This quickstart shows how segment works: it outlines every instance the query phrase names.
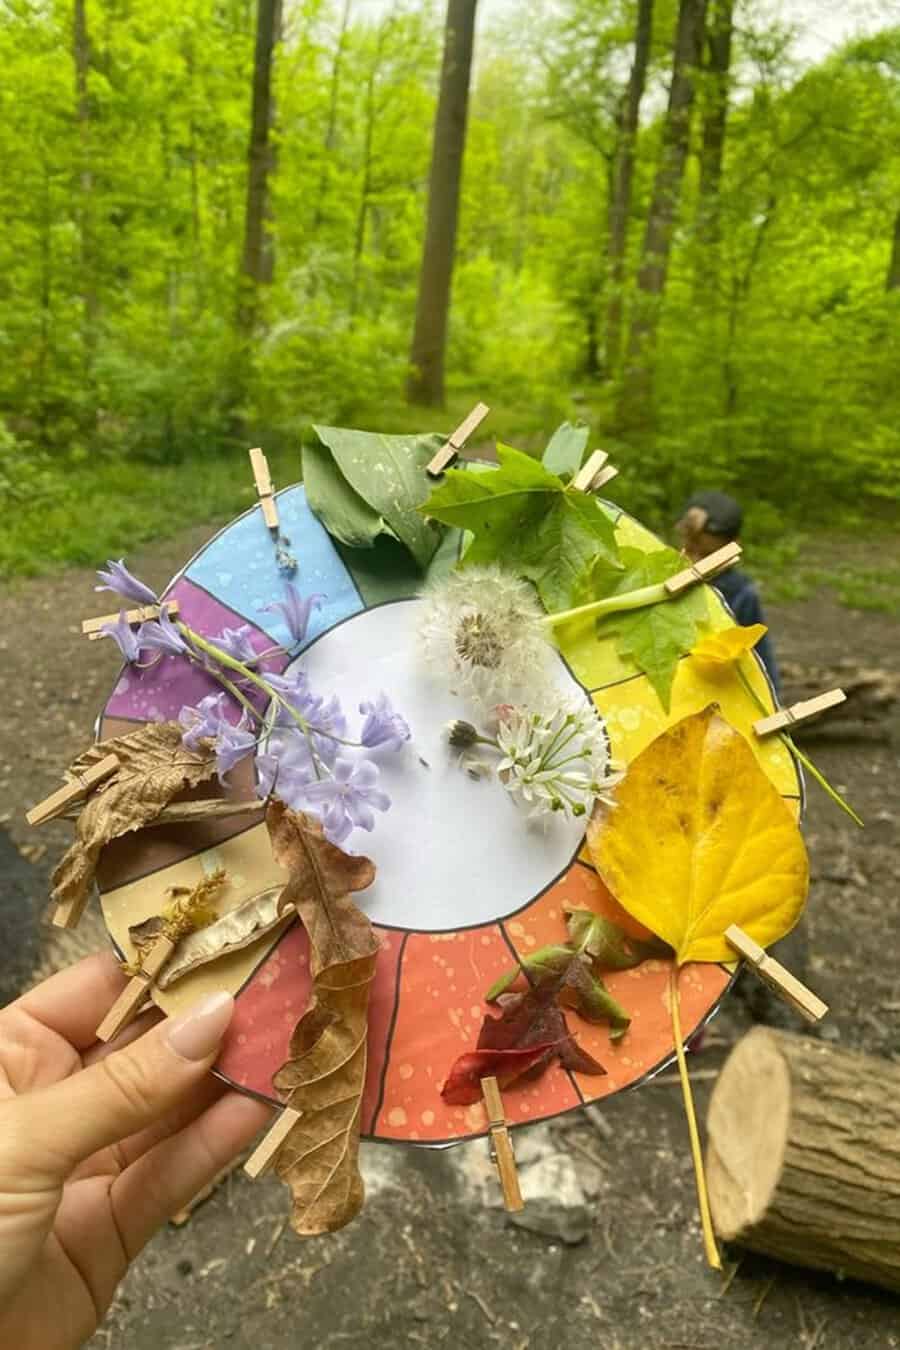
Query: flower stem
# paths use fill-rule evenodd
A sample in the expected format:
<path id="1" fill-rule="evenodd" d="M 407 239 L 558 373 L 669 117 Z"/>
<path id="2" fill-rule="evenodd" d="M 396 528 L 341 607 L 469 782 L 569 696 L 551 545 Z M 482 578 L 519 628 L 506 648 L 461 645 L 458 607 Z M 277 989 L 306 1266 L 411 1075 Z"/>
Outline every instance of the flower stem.
<path id="1" fill-rule="evenodd" d="M 864 828 L 864 822 L 840 794 L 832 786 L 805 753 L 800 750 L 790 735 L 786 731 L 778 733 L 781 740 L 827 794 L 860 828 Z M 742 683 L 760 711 L 764 714 L 768 714 L 769 710 L 751 685 L 738 659 L 736 666 L 737 672 Z"/>
<path id="2" fill-rule="evenodd" d="M 711 1268 L 722 1270 L 721 1260 L 713 1228 L 700 1139 L 681 1031 L 678 981 L 680 968 L 673 962 L 670 971 L 669 991 L 672 1026 L 692 1153 L 706 1258 Z"/>
<path id="3" fill-rule="evenodd" d="M 594 617 L 603 617 L 608 614 L 627 611 L 651 605 L 668 599 L 669 595 L 662 582 L 619 594 L 605 597 L 571 609 L 548 614 L 543 620 L 544 625 L 552 628 L 563 622 Z"/>
<path id="4" fill-rule="evenodd" d="M 826 793 L 860 828 L 864 828 L 864 822 L 842 796 L 832 786 L 805 753 L 800 750 L 792 739 L 787 733 L 783 732 L 780 737 L 804 767 L 819 784 Z"/>

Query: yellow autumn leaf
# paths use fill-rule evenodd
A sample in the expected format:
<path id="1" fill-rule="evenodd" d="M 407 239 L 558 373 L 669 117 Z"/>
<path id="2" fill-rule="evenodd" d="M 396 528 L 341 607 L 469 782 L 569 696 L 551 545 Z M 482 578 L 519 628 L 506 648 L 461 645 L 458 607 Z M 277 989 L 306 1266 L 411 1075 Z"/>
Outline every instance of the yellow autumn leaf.
<path id="1" fill-rule="evenodd" d="M 768 631 L 766 625 L 759 623 L 743 627 L 738 626 L 707 635 L 690 650 L 690 657 L 709 675 L 714 675 L 737 660 L 746 652 L 752 649 Z"/>
<path id="2" fill-rule="evenodd" d="M 588 846 L 596 869 L 619 903 L 644 925 L 674 948 L 678 965 L 691 961 L 729 962 L 736 958 L 723 933 L 735 923 L 765 948 L 786 934 L 800 918 L 808 888 L 808 861 L 802 836 L 786 805 L 759 764 L 746 740 L 712 706 L 681 720 L 639 753 L 614 793 L 616 806 L 596 811 L 588 829 Z"/>

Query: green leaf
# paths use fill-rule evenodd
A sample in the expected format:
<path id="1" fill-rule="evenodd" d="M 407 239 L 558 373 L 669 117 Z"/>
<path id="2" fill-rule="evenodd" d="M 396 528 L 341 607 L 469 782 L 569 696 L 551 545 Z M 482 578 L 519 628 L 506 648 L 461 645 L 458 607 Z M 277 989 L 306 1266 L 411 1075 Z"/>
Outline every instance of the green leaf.
<path id="1" fill-rule="evenodd" d="M 383 517 L 369 506 L 353 489 L 342 475 L 329 450 L 318 441 L 309 440 L 302 446 L 303 478 L 310 507 L 335 539 L 353 548 L 371 548 L 379 535 L 386 533 L 393 534 Z"/>
<path id="2" fill-rule="evenodd" d="M 334 475 L 321 471 L 321 455 L 312 454 L 313 482 L 306 481 L 311 507 L 329 531 L 347 545 L 370 546 L 379 532 L 392 534 L 403 543 L 423 570 L 427 566 L 440 544 L 441 532 L 423 517 L 419 509 L 429 492 L 425 467 L 444 440 L 437 435 L 395 436 L 348 429 L 317 426 L 313 428 L 321 446 L 329 453 L 343 487 L 336 487 Z"/>
<path id="3" fill-rule="evenodd" d="M 706 621 L 708 614 L 705 587 L 697 586 L 689 589 L 680 596 L 636 609 L 609 615 L 598 620 L 598 630 L 601 636 L 609 632 L 616 633 L 619 654 L 645 674 L 668 712 L 671 701 L 671 691 L 679 659 L 693 648 L 698 636 L 698 626 Z M 683 568 L 684 562 L 674 550 L 666 549 L 647 554 L 637 549 L 623 548 L 620 555 L 626 571 L 616 576 L 609 594 L 618 594 L 659 583 Z"/>
<path id="4" fill-rule="evenodd" d="M 524 970 L 534 983 L 539 984 L 544 978 L 564 971 L 572 959 L 573 953 L 571 947 L 558 945 L 550 945 L 539 949 L 503 975 L 490 987 L 485 996 L 486 1002 L 493 1003 L 515 983 Z"/>
<path id="5" fill-rule="evenodd" d="M 467 530 L 474 536 L 463 561 L 470 563 L 498 562 L 533 581 L 547 610 L 567 608 L 583 588 L 585 576 L 600 557 L 615 569 L 619 564 L 613 523 L 595 497 L 565 486 L 561 479 L 524 453 L 498 445 L 499 468 L 475 474 L 451 469 L 422 508 L 424 513 L 448 525 Z"/>
<path id="6" fill-rule="evenodd" d="M 542 464 L 549 472 L 558 476 L 575 474 L 580 467 L 588 439 L 589 429 L 586 424 L 565 422 L 556 429 L 542 456 Z"/>
<path id="7" fill-rule="evenodd" d="M 566 1006 L 572 1006 L 586 1020 L 593 1023 L 609 1022 L 611 1026 L 610 1037 L 614 1041 L 620 1039 L 628 1029 L 631 1019 L 626 1011 L 609 992 L 602 980 L 595 976 L 584 958 L 577 956 L 572 960 L 568 969 L 565 982 L 560 992 L 560 1002 Z"/>
<path id="8" fill-rule="evenodd" d="M 631 937 L 618 925 L 603 916 L 581 908 L 564 906 L 570 940 L 574 947 L 591 958 L 594 970 L 621 970 L 633 968 L 649 957 L 666 955 L 670 954 L 669 950 L 659 939 L 643 940 Z"/>

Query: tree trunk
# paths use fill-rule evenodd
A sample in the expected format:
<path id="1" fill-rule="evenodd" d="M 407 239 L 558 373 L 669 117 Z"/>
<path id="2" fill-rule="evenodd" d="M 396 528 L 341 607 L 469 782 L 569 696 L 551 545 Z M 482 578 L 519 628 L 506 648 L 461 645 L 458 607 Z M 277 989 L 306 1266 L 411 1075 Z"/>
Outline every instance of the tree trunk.
<path id="1" fill-rule="evenodd" d="M 638 0 L 633 61 L 627 85 L 619 112 L 608 216 L 608 300 L 606 322 L 606 368 L 609 375 L 616 372 L 620 362 L 625 263 L 628 227 L 631 205 L 636 140 L 639 123 L 640 106 L 645 87 L 652 33 L 653 0 Z"/>
<path id="2" fill-rule="evenodd" d="M 96 347 L 98 310 L 93 229 L 93 182 L 91 142 L 92 112 L 88 82 L 92 56 L 86 11 L 86 0 L 74 0 L 73 21 L 73 53 L 75 76 L 76 117 L 79 131 L 80 157 L 78 212 L 81 293 L 82 299 L 82 334 L 85 370 L 89 373 L 92 368 Z"/>
<path id="3" fill-rule="evenodd" d="M 248 154 L 248 175 L 243 249 L 239 280 L 237 327 L 240 337 L 246 341 L 252 337 L 258 318 L 260 288 L 272 281 L 274 270 L 274 251 L 269 229 L 269 181 L 275 167 L 275 156 L 270 134 L 275 114 L 272 83 L 275 48 L 280 37 L 282 0 L 258 0 L 250 136 Z"/>
<path id="4" fill-rule="evenodd" d="M 324 204 L 328 195 L 330 158 L 336 146 L 341 77 L 347 42 L 352 0 L 344 0 L 339 32 L 332 66 L 326 128 L 323 144 L 325 152 L 323 158 L 313 218 L 312 229 L 314 234 L 322 223 L 324 216 Z"/>
<path id="5" fill-rule="evenodd" d="M 465 146 L 470 74 L 477 0 L 448 0 L 441 84 L 435 123 L 428 196 L 427 226 L 420 275 L 414 335 L 411 349 L 407 401 L 438 406 L 444 405 L 444 367 L 447 326 L 455 248 L 462 167 Z"/>
<path id="6" fill-rule="evenodd" d="M 638 293 L 629 332 L 625 377 L 620 407 L 620 420 L 626 425 L 653 424 L 653 353 L 661 303 L 665 289 L 675 221 L 689 147 L 691 112 L 694 96 L 694 75 L 701 58 L 706 0 L 680 0 L 670 90 L 661 148 L 648 214 L 637 281 Z"/>
<path id="7" fill-rule="evenodd" d="M 727 1060 L 713 1092 L 708 1118 L 708 1185 L 714 1223 L 721 1238 L 800 1266 L 827 1270 L 900 1292 L 900 1065 L 804 1037 L 757 1027 L 741 1040 Z"/>
<path id="8" fill-rule="evenodd" d="M 886 288 L 888 292 L 900 289 L 900 209 L 894 218 L 894 224 L 891 255 L 886 278 Z"/>
<path id="9" fill-rule="evenodd" d="M 733 23 L 733 0 L 712 0 L 706 31 L 708 57 L 704 92 L 697 222 L 698 243 L 709 252 L 700 252 L 699 267 L 707 263 L 707 275 L 713 280 L 716 269 L 716 256 L 720 235 L 720 188 L 726 133 L 730 80 L 730 69 Z"/>

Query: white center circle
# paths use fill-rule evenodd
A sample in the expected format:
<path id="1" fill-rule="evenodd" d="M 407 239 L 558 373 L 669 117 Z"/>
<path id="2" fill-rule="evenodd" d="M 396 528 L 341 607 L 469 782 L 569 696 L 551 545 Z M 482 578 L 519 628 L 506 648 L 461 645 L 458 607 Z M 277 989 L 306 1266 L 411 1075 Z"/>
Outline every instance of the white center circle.
<path id="1" fill-rule="evenodd" d="M 393 800 L 390 810 L 377 816 L 372 834 L 355 829 L 344 847 L 371 857 L 378 871 L 374 884 L 355 899 L 377 924 L 411 930 L 442 931 L 485 924 L 519 911 L 557 879 L 569 866 L 583 841 L 584 823 L 555 813 L 533 822 L 493 775 L 473 781 L 446 740 L 445 725 L 456 717 L 480 722 L 472 707 L 449 689 L 449 674 L 431 670 L 421 661 L 420 601 L 407 600 L 384 604 L 354 616 L 319 637 L 288 669 L 304 669 L 315 694 L 339 696 L 353 731 L 357 706 L 384 691 L 411 727 L 412 739 L 399 751 L 378 749 L 366 753 L 380 766 L 380 784 Z M 548 648 L 549 674 L 565 699 L 587 696 L 557 654 Z"/>

